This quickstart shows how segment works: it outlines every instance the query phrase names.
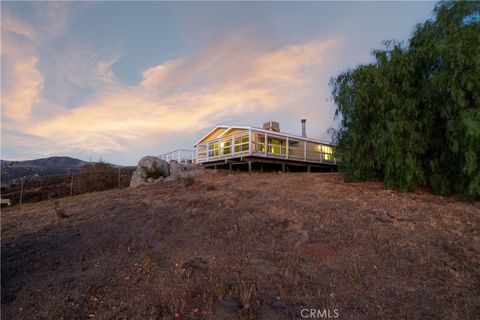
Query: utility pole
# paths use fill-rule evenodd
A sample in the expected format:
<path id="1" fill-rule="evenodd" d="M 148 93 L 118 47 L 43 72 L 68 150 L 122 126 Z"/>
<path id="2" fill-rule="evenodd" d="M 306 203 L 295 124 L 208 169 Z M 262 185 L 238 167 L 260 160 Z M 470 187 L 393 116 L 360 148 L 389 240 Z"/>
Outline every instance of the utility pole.
<path id="1" fill-rule="evenodd" d="M 23 199 L 23 193 L 24 183 L 24 179 L 22 176 L 21 180 L 21 184 L 20 199 L 20 205 L 22 205 Z"/>
<path id="2" fill-rule="evenodd" d="M 70 188 L 70 196 L 73 196 L 73 183 L 74 175 L 75 174 L 71 173 L 71 177 Z"/>

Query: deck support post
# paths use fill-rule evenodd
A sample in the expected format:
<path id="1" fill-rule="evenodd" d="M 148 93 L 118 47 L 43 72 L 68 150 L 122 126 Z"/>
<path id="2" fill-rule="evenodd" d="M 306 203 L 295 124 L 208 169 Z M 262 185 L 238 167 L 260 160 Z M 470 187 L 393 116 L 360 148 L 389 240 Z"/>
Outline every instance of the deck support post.
<path id="1" fill-rule="evenodd" d="M 264 171 L 263 164 L 261 164 L 261 168 L 259 169 L 261 169 L 261 173 L 265 172 Z"/>
<path id="2" fill-rule="evenodd" d="M 282 173 L 285 173 L 285 163 L 282 163 Z"/>
<path id="3" fill-rule="evenodd" d="M 229 171 L 231 174 L 233 170 L 232 169 L 232 164 L 233 163 L 229 162 Z"/>
<path id="4" fill-rule="evenodd" d="M 311 171 L 311 165 L 307 165 L 307 172 L 310 173 Z"/>
<path id="5" fill-rule="evenodd" d="M 249 173 L 252 173 L 252 162 L 250 161 L 248 161 L 248 169 Z"/>

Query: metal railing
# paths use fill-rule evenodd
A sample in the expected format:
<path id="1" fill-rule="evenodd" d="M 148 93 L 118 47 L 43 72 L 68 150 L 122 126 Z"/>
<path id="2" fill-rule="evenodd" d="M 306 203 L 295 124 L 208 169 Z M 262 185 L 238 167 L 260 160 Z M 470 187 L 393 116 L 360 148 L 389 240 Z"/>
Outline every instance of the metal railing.
<path id="1" fill-rule="evenodd" d="M 180 149 L 165 153 L 158 156 L 161 159 L 168 161 L 175 160 L 180 163 L 184 164 L 195 163 L 195 150 L 183 149 Z"/>

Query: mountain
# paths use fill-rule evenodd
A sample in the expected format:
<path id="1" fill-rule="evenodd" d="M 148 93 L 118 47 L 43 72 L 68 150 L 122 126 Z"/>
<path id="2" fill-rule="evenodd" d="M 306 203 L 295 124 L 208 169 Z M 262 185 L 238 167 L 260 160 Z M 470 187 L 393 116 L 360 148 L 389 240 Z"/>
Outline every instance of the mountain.
<path id="1" fill-rule="evenodd" d="M 1 177 L 2 181 L 21 178 L 21 177 L 42 176 L 60 174 L 79 170 L 84 165 L 89 162 L 65 156 L 56 156 L 54 157 L 44 158 L 32 160 L 20 161 L 15 161 L 1 160 Z"/>

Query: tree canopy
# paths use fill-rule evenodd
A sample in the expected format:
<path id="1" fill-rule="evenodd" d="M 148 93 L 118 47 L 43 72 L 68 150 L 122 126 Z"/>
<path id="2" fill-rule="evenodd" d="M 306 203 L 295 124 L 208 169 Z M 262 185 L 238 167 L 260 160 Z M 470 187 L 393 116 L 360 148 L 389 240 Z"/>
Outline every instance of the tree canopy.
<path id="1" fill-rule="evenodd" d="M 386 187 L 404 191 L 412 191 L 421 186 L 427 186 L 435 193 L 443 195 L 455 194 L 465 199 L 480 199 L 480 2 L 449 2 L 438 3 L 434 10 L 434 18 L 416 26 L 408 43 L 386 41 L 384 49 L 373 50 L 374 62 L 349 69 L 331 80 L 332 94 L 336 107 L 336 115 L 341 118 L 340 126 L 334 134 L 343 163 L 341 169 L 347 181 L 382 180 Z"/>

